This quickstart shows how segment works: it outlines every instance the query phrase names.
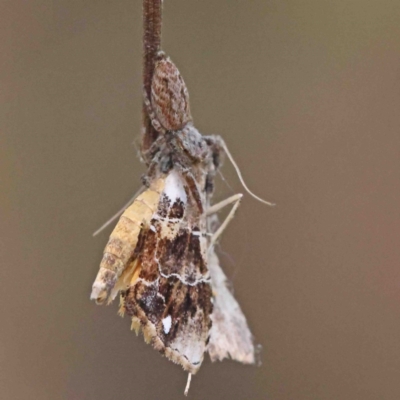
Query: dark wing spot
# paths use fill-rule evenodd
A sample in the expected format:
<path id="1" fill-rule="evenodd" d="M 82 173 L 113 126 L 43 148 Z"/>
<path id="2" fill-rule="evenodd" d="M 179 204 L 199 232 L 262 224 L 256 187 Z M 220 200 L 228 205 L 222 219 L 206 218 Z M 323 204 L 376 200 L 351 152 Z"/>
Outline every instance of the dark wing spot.
<path id="1" fill-rule="evenodd" d="M 168 217 L 172 219 L 172 218 L 176 218 L 179 219 L 183 218 L 185 207 L 185 203 L 179 199 L 176 201 L 175 201 L 170 210 Z"/>

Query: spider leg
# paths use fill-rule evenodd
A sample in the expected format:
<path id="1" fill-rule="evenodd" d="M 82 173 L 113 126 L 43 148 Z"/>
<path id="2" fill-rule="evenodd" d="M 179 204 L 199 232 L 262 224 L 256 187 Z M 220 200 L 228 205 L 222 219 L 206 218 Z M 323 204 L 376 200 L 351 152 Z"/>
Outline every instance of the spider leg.
<path id="1" fill-rule="evenodd" d="M 158 120 L 156 115 L 151 104 L 151 102 L 148 96 L 146 91 L 143 89 L 143 99 L 146 110 L 151 122 L 151 123 L 156 131 L 162 134 L 164 134 L 167 132 L 162 126 Z"/>

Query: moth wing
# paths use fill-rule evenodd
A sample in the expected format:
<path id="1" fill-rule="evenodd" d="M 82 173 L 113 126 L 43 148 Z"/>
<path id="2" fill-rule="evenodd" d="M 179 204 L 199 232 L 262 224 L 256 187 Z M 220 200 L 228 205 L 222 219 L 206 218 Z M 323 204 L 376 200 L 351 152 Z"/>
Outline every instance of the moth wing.
<path id="1" fill-rule="evenodd" d="M 207 267 L 206 252 L 207 242 L 206 237 L 201 234 L 204 223 L 200 214 L 196 215 L 190 211 L 192 200 L 187 197 L 181 175 L 174 170 L 167 176 L 164 190 L 161 195 L 157 211 L 153 216 L 148 226 L 142 229 L 138 246 L 138 266 L 128 289 L 122 296 L 122 312 L 132 317 L 132 325 L 135 330 L 142 329 L 146 341 L 171 360 L 179 364 L 189 373 L 196 373 L 202 362 L 206 348 L 211 323 L 210 316 L 212 310 L 210 277 Z"/>
<path id="2" fill-rule="evenodd" d="M 214 251 L 210 251 L 208 259 L 208 266 L 211 277 L 213 292 L 213 301 L 212 325 L 210 333 L 210 340 L 208 346 L 208 351 L 212 361 L 220 361 L 226 358 L 231 358 L 242 363 L 251 364 L 255 363 L 255 349 L 252 336 L 245 317 L 238 303 L 227 286 L 227 279 L 220 266 L 218 258 Z"/>
<path id="3" fill-rule="evenodd" d="M 151 187 L 138 196 L 130 206 L 123 213 L 111 234 L 108 242 L 105 248 L 98 273 L 94 282 L 90 298 L 101 304 L 108 300 L 109 303 L 114 299 L 119 290 L 126 287 L 134 271 L 135 264 L 133 258 L 138 241 L 139 235 L 143 224 L 149 221 L 156 210 L 160 199 L 160 194 L 164 187 L 164 179 L 156 179 L 151 186 Z"/>

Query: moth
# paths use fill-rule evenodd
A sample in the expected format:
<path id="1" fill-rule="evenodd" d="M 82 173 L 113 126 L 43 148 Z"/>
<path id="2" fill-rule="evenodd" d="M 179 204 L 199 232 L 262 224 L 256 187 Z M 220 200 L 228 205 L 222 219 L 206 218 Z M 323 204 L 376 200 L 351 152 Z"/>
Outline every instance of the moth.
<path id="1" fill-rule="evenodd" d="M 207 351 L 212 361 L 228 358 L 252 365 L 255 361 L 255 345 L 244 315 L 228 287 L 227 281 L 214 250 L 214 245 L 232 218 L 240 202 L 241 194 L 234 195 L 218 204 L 211 205 L 215 177 L 225 153 L 234 163 L 220 135 L 204 136 L 194 127 L 189 104 L 189 94 L 185 83 L 175 64 L 161 51 L 157 57 L 151 88 L 151 97 L 143 96 L 149 117 L 159 136 L 144 156 L 149 162 L 148 170 L 144 179 L 145 189 L 122 214 L 106 245 L 98 274 L 93 284 L 91 297 L 97 304 L 110 303 L 120 294 L 120 315 L 127 315 L 131 318 L 133 330 L 143 333 L 145 341 L 189 373 L 187 391 L 191 376 L 199 370 Z M 219 210 L 228 205 L 232 207 L 225 221 L 219 225 L 216 214 Z"/>

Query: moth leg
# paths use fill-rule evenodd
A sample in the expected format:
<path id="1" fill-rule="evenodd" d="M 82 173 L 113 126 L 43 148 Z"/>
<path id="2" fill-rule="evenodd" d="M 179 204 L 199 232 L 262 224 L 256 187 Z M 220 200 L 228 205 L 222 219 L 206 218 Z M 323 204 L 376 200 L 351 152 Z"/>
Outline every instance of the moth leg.
<path id="1" fill-rule="evenodd" d="M 206 211 L 206 216 L 208 216 L 220 211 L 220 210 L 229 205 L 233 203 L 240 202 L 240 201 L 243 196 L 243 194 L 239 193 L 234 195 L 233 195 L 226 199 L 209 207 Z"/>
<path id="2" fill-rule="evenodd" d="M 151 102 L 145 90 L 143 88 L 143 99 L 146 110 L 151 122 L 151 123 L 156 131 L 162 134 L 166 134 L 166 131 L 162 126 L 158 120 L 156 115 L 151 104 Z"/>
<path id="3" fill-rule="evenodd" d="M 188 394 L 188 393 L 190 386 L 192 375 L 190 372 L 188 375 L 187 383 L 184 391 L 184 395 L 187 396 Z"/>
<path id="4" fill-rule="evenodd" d="M 206 217 L 217 212 L 228 205 L 233 204 L 233 206 L 228 215 L 223 222 L 212 236 L 210 240 L 209 248 L 212 248 L 216 241 L 228 225 L 233 218 L 236 211 L 240 204 L 241 199 L 243 195 L 239 193 L 232 196 L 208 208 L 206 212 Z"/>

